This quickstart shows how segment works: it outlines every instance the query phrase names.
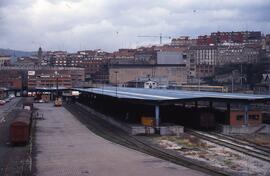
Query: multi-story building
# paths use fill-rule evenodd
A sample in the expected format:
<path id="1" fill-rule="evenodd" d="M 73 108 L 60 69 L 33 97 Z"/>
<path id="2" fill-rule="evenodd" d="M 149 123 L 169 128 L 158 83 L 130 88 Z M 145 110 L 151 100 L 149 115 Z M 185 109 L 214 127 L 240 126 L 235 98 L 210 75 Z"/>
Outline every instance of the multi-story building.
<path id="1" fill-rule="evenodd" d="M 66 63 L 65 67 L 85 67 L 85 56 L 81 54 L 77 53 L 72 53 L 74 54 L 68 54 L 67 57 L 66 61 L 65 65 Z"/>
<path id="2" fill-rule="evenodd" d="M 188 36 L 181 36 L 178 38 L 173 38 L 171 41 L 171 46 L 178 47 L 183 47 L 183 46 L 185 47 L 197 45 L 197 39 L 192 39 Z"/>
<path id="3" fill-rule="evenodd" d="M 39 58 L 35 57 L 19 57 L 14 64 L 14 66 L 19 67 L 27 67 L 36 66 L 40 65 L 40 61 Z"/>
<path id="4" fill-rule="evenodd" d="M 215 67 L 218 55 L 217 48 L 216 46 L 193 46 L 191 47 L 190 47 L 187 53 L 188 60 L 187 65 L 189 72 L 189 76 L 194 77 L 200 77 L 200 78 L 214 75 Z"/>
<path id="5" fill-rule="evenodd" d="M 266 61 L 269 65 L 270 63 L 270 34 L 267 34 L 265 37 L 265 39 L 264 42 L 265 40 L 264 47 L 263 49 L 265 50 L 265 52 Z"/>
<path id="6" fill-rule="evenodd" d="M 53 68 L 47 67 L 49 68 L 41 68 L 37 70 L 34 70 L 36 74 L 34 75 L 59 75 L 59 76 L 63 75 L 63 77 L 67 77 L 66 75 L 70 76 L 71 82 L 71 86 L 74 87 L 79 87 L 83 86 L 83 84 L 85 80 L 85 72 L 83 68 L 67 67 L 51 67 Z"/>
<path id="7" fill-rule="evenodd" d="M 111 65 L 109 69 L 109 80 L 111 84 L 126 85 L 130 82 L 138 81 L 142 78 L 146 78 L 150 79 L 161 80 L 168 83 L 169 84 L 165 86 L 186 84 L 187 82 L 187 73 L 186 66 L 177 64 L 175 65 L 160 65 L 162 64 L 158 65 L 142 64 L 144 65 L 132 64 L 123 65 L 117 64 L 119 65 Z"/>
<path id="8" fill-rule="evenodd" d="M 103 78 L 107 80 L 102 80 L 104 82 L 108 82 L 108 69 L 107 65 L 111 57 L 110 53 L 105 52 L 98 50 L 85 50 L 83 51 L 78 51 L 77 53 L 73 53 L 69 54 L 65 51 L 58 51 L 50 52 L 52 51 L 46 52 L 46 53 L 43 59 L 43 61 L 41 65 L 46 66 L 44 65 L 49 65 L 53 67 L 69 67 L 84 68 L 85 72 L 85 79 L 88 81 L 98 81 L 93 79 L 98 79 L 99 81 Z"/>
<path id="9" fill-rule="evenodd" d="M 219 65 L 232 64 L 243 63 L 247 63 L 251 64 L 254 63 L 258 63 L 261 55 L 261 47 L 260 45 L 250 44 L 230 44 L 228 45 L 220 45 L 216 48 L 218 48 L 218 55 L 216 64 Z"/>
<path id="10" fill-rule="evenodd" d="M 173 47 L 169 47 L 167 48 L 163 48 L 159 51 L 157 51 L 157 64 L 186 64 L 186 54 L 187 48 L 182 47 L 180 48 Z"/>
<path id="11" fill-rule="evenodd" d="M 42 78 L 45 82 L 46 78 L 49 80 L 53 78 L 53 76 L 67 78 L 71 80 L 71 87 L 83 87 L 85 79 L 85 73 L 83 68 L 79 68 L 69 67 L 70 68 L 62 67 L 42 67 L 36 66 L 34 67 L 30 66 L 28 67 L 2 67 L 0 71 L 0 87 L 3 87 L 17 89 L 22 89 L 20 88 L 27 89 L 29 85 L 32 89 L 33 85 L 35 87 L 37 87 L 42 84 L 39 82 L 30 81 L 30 83 L 28 86 L 28 79 L 32 80 L 34 79 L 38 80 Z M 47 88 L 50 88 L 51 85 L 47 85 Z"/>
<path id="12" fill-rule="evenodd" d="M 262 36 L 260 31 L 248 31 L 230 32 L 218 32 L 220 31 L 212 33 L 209 35 L 199 36 L 197 42 L 198 45 L 208 45 L 213 44 L 215 45 L 223 43 L 245 43 L 256 44 L 260 44 L 262 39 Z"/>
<path id="13" fill-rule="evenodd" d="M 10 56 L 8 56 L 0 55 L 0 67 L 5 66 L 9 66 L 11 64 L 11 60 Z"/>
<path id="14" fill-rule="evenodd" d="M 39 88 L 57 88 L 55 87 L 64 88 L 72 88 L 72 79 L 70 74 L 56 74 L 52 73 L 50 74 L 36 73 L 34 74 L 28 75 L 28 90 Z"/>
<path id="15" fill-rule="evenodd" d="M 240 63 L 244 62 L 243 50 L 244 46 L 239 44 L 237 45 L 224 45 L 218 46 L 218 56 L 216 64 L 219 65 L 223 65 L 231 63 Z"/>
<path id="16" fill-rule="evenodd" d="M 245 47 L 243 49 L 243 62 L 250 63 L 250 64 L 255 63 L 256 63 L 260 62 L 261 54 L 261 46 L 257 44 L 248 44 L 250 45 L 245 45 Z"/>
<path id="17" fill-rule="evenodd" d="M 112 57 L 110 61 L 110 64 L 135 64 L 135 54 L 137 50 L 135 49 L 120 49 L 117 51 L 112 53 Z"/>
<path id="18" fill-rule="evenodd" d="M 243 37 L 244 33 L 242 32 L 218 32 L 220 31 L 213 33 L 212 32 L 210 37 L 211 37 L 215 44 L 222 43 L 230 42 L 231 43 L 243 43 L 244 41 L 244 35 Z"/>
<path id="19" fill-rule="evenodd" d="M 198 36 L 197 43 L 197 45 L 208 45 L 215 44 L 214 40 L 210 37 L 212 36 L 206 35 L 202 36 Z"/>
<path id="20" fill-rule="evenodd" d="M 23 82 L 24 74 L 22 71 L 18 70 L 11 70 L 1 69 L 0 72 L 0 87 L 10 89 L 22 89 L 23 85 L 22 86 Z"/>
<path id="21" fill-rule="evenodd" d="M 113 59 L 118 59 L 116 60 L 120 59 L 118 60 L 123 59 L 132 59 L 136 58 L 134 56 L 137 50 L 135 49 L 120 49 L 117 51 L 112 53 Z"/>
<path id="22" fill-rule="evenodd" d="M 80 51 L 77 53 L 83 55 L 82 60 L 82 64 L 83 65 L 79 66 L 85 68 L 85 75 L 86 81 L 99 82 L 108 82 L 108 64 L 112 56 L 110 53 L 99 51 L 101 50 L 95 50 L 93 51 L 90 50 L 86 51 Z"/>
<path id="23" fill-rule="evenodd" d="M 157 60 L 157 51 L 158 51 L 160 50 L 153 46 L 151 47 L 144 47 L 138 48 L 134 56 L 135 57 L 135 61 L 136 63 L 151 64 L 156 64 Z"/>
<path id="24" fill-rule="evenodd" d="M 187 64 L 189 72 L 189 76 L 194 77 L 198 77 L 202 78 L 204 77 L 213 76 L 215 72 L 215 68 L 218 64 L 218 66 L 222 66 L 228 64 L 246 63 L 251 64 L 260 62 L 261 52 L 261 46 L 256 44 L 238 44 L 234 43 L 234 44 L 230 43 L 230 44 L 215 45 L 195 46 L 190 47 L 188 51 L 187 60 Z"/>
<path id="25" fill-rule="evenodd" d="M 48 51 L 46 57 L 49 57 L 45 59 L 48 60 L 49 60 L 49 64 L 47 65 L 59 67 L 64 67 L 68 66 L 67 59 L 67 52 L 65 51 L 54 51 L 52 52 Z"/>

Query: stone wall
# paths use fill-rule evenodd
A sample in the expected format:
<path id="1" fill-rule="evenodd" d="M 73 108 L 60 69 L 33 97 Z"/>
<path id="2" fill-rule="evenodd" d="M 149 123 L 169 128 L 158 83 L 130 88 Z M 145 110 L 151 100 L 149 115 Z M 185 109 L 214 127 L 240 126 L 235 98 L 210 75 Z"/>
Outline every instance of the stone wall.
<path id="1" fill-rule="evenodd" d="M 111 84 L 116 84 L 116 71 L 117 73 L 117 82 L 119 85 L 124 84 L 130 81 L 134 81 L 139 79 L 137 78 L 145 77 L 149 76 L 151 79 L 151 77 L 167 79 L 168 81 L 169 82 L 174 83 L 179 85 L 180 84 L 187 83 L 187 71 L 185 66 L 181 65 L 170 65 L 162 66 L 158 65 L 152 66 L 154 65 L 149 65 L 147 66 L 121 66 L 113 67 L 109 68 L 109 80 Z"/>

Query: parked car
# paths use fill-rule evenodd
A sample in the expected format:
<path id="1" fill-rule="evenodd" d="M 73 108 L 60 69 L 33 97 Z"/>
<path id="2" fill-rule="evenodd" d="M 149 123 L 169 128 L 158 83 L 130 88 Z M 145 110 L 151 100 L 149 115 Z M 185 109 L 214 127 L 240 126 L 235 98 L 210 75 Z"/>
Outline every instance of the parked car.
<path id="1" fill-rule="evenodd" d="M 5 100 L 0 100 L 0 105 L 4 105 L 6 102 Z"/>
<path id="2" fill-rule="evenodd" d="M 41 99 L 37 99 L 36 98 L 35 103 L 44 103 L 45 101 Z"/>
<path id="3" fill-rule="evenodd" d="M 10 100 L 11 99 L 15 98 L 15 95 L 11 94 L 12 95 L 9 95 Z"/>

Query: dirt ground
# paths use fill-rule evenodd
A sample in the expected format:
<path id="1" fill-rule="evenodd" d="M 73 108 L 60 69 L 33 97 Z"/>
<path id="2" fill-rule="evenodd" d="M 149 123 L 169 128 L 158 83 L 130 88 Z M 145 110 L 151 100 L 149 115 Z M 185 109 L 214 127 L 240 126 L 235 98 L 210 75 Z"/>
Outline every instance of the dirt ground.
<path id="1" fill-rule="evenodd" d="M 235 137 L 240 138 L 244 140 L 246 140 L 253 143 L 267 147 L 269 147 L 270 149 L 270 134 L 245 134 L 243 135 L 234 135 Z"/>
<path id="2" fill-rule="evenodd" d="M 173 150 L 177 152 L 181 155 L 194 160 L 197 161 L 206 163 L 218 169 L 221 169 L 230 173 L 233 175 L 259 175 L 261 176 L 270 175 L 270 163 L 242 154 L 225 147 L 222 147 L 212 143 L 187 134 L 183 134 L 177 137 L 175 136 L 157 137 L 153 138 L 153 142 L 161 147 L 169 150 Z"/>

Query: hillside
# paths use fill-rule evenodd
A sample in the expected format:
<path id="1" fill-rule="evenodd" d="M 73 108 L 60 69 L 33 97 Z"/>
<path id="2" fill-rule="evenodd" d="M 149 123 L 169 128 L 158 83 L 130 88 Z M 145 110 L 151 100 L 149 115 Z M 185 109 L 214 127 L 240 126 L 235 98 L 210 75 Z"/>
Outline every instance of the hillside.
<path id="1" fill-rule="evenodd" d="M 31 55 L 35 54 L 35 52 L 19 51 L 20 50 L 5 49 L 0 48 L 0 55 L 8 55 L 14 57 L 22 57 L 33 56 Z"/>

